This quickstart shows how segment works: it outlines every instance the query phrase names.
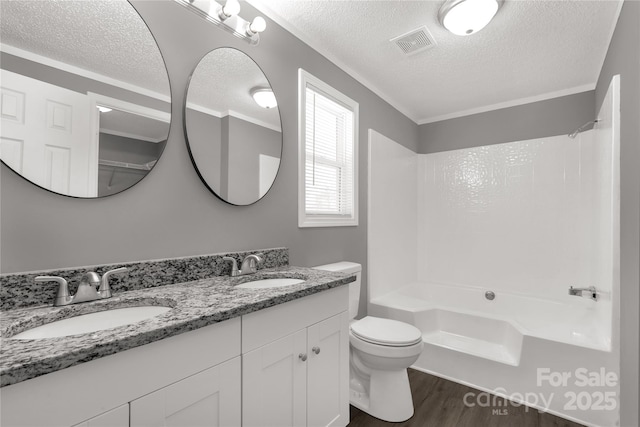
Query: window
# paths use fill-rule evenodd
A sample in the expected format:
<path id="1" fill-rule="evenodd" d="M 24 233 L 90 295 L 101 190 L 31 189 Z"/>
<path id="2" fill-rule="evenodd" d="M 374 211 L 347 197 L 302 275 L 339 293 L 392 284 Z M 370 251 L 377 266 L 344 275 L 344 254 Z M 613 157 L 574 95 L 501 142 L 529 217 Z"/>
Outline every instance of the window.
<path id="1" fill-rule="evenodd" d="M 358 226 L 358 211 L 357 207 L 358 195 L 357 175 L 358 135 L 358 103 L 347 97 L 300 68 L 299 76 L 299 227 Z"/>

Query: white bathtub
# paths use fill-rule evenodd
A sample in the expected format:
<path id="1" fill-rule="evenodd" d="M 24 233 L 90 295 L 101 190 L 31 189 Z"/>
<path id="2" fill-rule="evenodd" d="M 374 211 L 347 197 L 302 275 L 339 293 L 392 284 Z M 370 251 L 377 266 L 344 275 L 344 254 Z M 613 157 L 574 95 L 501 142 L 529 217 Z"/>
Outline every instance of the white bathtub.
<path id="1" fill-rule="evenodd" d="M 399 319 L 415 325 L 422 330 L 425 341 L 517 366 L 519 359 L 523 335 L 604 351 L 611 351 L 611 323 L 604 319 L 598 307 L 609 303 L 607 295 L 601 295 L 599 301 L 567 295 L 566 302 L 496 291 L 494 300 L 485 298 L 486 289 L 438 284 L 413 283 L 371 301 L 373 312 L 388 312 L 390 317 Z M 503 346 L 506 353 L 503 358 L 496 354 L 496 345 Z"/>
<path id="2" fill-rule="evenodd" d="M 571 394 L 594 400 L 608 393 L 617 396 L 618 390 L 617 379 L 618 367 L 613 363 L 610 324 L 603 322 L 601 306 L 610 303 L 605 295 L 599 301 L 569 296 L 559 301 L 495 291 L 495 300 L 485 298 L 486 289 L 438 284 L 413 283 L 370 301 L 368 314 L 402 321 L 415 325 L 422 331 L 425 349 L 413 368 L 451 380 L 589 425 L 606 426 L 615 424 L 617 412 L 610 410 L 593 410 L 593 406 L 586 408 L 572 407 Z M 577 387 L 578 369 L 589 373 L 604 372 L 616 374 L 616 384 Z M 544 373 L 566 373 L 568 380 L 562 384 L 554 384 L 543 377 Z"/>

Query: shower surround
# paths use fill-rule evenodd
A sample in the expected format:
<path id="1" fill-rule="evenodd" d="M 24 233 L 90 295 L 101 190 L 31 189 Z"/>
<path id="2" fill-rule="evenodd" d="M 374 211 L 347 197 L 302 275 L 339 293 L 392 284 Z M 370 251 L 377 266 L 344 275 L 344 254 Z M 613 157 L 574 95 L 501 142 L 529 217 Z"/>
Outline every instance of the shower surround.
<path id="1" fill-rule="evenodd" d="M 429 154 L 417 154 L 372 130 L 369 135 L 369 314 L 413 323 L 421 329 L 426 348 L 414 367 L 483 390 L 590 425 L 614 425 L 618 419 L 619 325 L 619 191 L 618 80 L 614 79 L 594 130 L 581 133 L 573 140 L 566 135 Z M 598 300 L 569 295 L 568 287 L 597 287 Z M 389 261 L 401 253 L 397 268 L 389 269 Z M 468 404 L 479 403 L 470 396 Z"/>

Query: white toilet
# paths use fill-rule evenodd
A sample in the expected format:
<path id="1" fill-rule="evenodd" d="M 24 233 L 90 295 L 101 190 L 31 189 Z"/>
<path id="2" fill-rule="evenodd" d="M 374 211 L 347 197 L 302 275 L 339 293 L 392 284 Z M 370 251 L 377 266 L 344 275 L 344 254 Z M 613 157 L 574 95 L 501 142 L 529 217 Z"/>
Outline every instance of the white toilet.
<path id="1" fill-rule="evenodd" d="M 314 267 L 321 270 L 341 272 L 351 274 L 356 273 L 356 281 L 349 284 L 350 344 L 350 403 L 370 415 L 389 422 L 402 422 L 412 417 L 414 412 L 407 372 L 407 368 L 417 360 L 423 348 L 422 335 L 419 329 L 404 322 L 368 316 L 360 320 L 354 320 L 358 312 L 361 283 L 361 264 L 348 262 L 340 262 Z"/>

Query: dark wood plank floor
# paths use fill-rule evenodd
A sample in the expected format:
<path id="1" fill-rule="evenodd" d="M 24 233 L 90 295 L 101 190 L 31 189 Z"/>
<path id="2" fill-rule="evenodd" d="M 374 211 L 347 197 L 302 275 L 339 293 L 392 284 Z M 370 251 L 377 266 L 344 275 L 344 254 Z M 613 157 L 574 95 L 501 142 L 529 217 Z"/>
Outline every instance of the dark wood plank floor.
<path id="1" fill-rule="evenodd" d="M 415 412 L 413 417 L 404 423 L 393 423 L 385 422 L 371 416 L 356 408 L 351 405 L 351 419 L 349 427 L 387 427 L 391 426 L 404 427 L 585 427 L 581 425 L 547 413 L 542 413 L 535 409 L 508 404 L 504 399 L 496 398 L 496 406 L 483 407 L 478 405 L 471 407 L 465 406 L 464 397 L 467 392 L 481 393 L 478 390 L 415 370 L 409 369 L 409 379 L 411 386 Z"/>

